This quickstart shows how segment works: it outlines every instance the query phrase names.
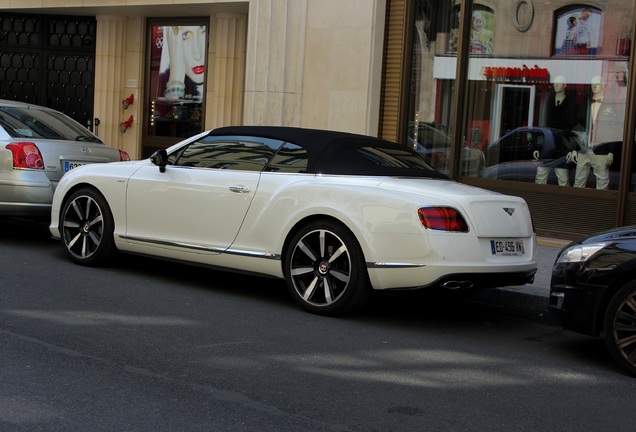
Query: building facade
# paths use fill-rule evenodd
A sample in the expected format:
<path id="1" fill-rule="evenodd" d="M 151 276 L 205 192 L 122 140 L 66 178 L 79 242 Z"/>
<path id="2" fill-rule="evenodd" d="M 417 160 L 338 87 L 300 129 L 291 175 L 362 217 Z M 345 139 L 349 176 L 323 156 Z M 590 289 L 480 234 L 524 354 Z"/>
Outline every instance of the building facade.
<path id="1" fill-rule="evenodd" d="M 634 90 L 631 80 L 635 0 L 572 1 L 500 0 L 307 0 L 191 1 L 178 0 L 112 1 L 0 0 L 0 97 L 28 101 L 57 108 L 85 124 L 111 145 L 139 159 L 199 132 L 224 125 L 261 124 L 333 129 L 380 136 L 415 148 L 437 168 L 461 182 L 522 196 L 529 202 L 538 234 L 563 239 L 636 222 L 636 190 L 632 146 L 634 139 Z"/>

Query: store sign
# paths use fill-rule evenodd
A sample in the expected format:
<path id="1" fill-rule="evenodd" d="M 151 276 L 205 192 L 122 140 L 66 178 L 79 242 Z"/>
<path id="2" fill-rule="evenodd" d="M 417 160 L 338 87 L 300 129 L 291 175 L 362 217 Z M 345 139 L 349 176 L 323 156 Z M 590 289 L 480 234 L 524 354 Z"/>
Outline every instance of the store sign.
<path id="1" fill-rule="evenodd" d="M 485 79 L 489 81 L 521 83 L 549 83 L 550 74 L 547 68 L 540 68 L 536 65 L 529 69 L 525 64 L 521 67 L 493 67 L 487 66 L 483 68 L 482 73 Z"/>

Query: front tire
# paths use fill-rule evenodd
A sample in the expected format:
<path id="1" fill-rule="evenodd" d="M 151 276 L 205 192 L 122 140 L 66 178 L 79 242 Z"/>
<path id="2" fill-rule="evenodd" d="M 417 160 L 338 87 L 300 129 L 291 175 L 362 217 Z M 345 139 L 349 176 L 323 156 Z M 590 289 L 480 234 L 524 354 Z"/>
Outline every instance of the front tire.
<path id="1" fill-rule="evenodd" d="M 351 232 L 340 224 L 325 220 L 311 223 L 301 229 L 292 239 L 285 256 L 284 271 L 289 291 L 296 302 L 304 308 L 314 313 L 322 315 L 336 315 L 353 312 L 364 306 L 370 298 L 371 292 L 364 257 L 360 246 Z"/>
<path id="2" fill-rule="evenodd" d="M 628 284 L 618 291 L 609 303 L 606 314 L 604 324 L 604 333 L 605 341 L 612 356 L 630 375 L 636 376 L 636 281 Z"/>
<path id="3" fill-rule="evenodd" d="M 114 243 L 114 220 L 110 209 L 104 197 L 93 189 L 85 188 L 73 193 L 65 202 L 60 218 L 61 240 L 65 250 L 72 260 L 78 264 L 90 266 L 106 265 L 117 250 Z"/>

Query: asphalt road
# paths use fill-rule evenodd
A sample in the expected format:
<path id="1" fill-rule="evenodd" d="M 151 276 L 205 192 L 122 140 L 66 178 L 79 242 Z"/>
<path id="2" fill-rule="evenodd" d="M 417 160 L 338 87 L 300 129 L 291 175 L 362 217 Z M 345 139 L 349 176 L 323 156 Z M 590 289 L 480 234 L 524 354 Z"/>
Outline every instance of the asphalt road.
<path id="1" fill-rule="evenodd" d="M 49 239 L 45 231 L 2 222 L 0 232 L 0 431 L 523 431 L 633 431 L 636 418 L 634 407 L 636 380 L 625 375 L 611 360 L 602 341 L 562 331 L 538 315 L 479 301 L 461 304 L 429 297 L 407 298 L 380 295 L 369 308 L 357 316 L 335 319 L 312 315 L 296 308 L 281 282 L 123 255 L 111 268 L 95 269 L 76 266 L 66 259 L 59 244 Z"/>

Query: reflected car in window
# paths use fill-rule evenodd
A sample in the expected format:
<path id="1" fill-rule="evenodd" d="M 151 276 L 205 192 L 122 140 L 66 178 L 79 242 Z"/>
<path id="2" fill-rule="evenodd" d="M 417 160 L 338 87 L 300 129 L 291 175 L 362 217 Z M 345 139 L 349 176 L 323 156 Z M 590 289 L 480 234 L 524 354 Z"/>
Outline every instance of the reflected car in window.
<path id="1" fill-rule="evenodd" d="M 515 129 L 488 146 L 485 152 L 486 166 L 481 175 L 485 178 L 536 183 L 543 183 L 537 179 L 541 169 L 546 177 L 544 183 L 565 186 L 573 186 L 577 165 L 567 154 L 573 151 L 579 151 L 584 148 L 578 132 L 547 128 L 531 127 Z M 621 142 L 607 142 L 594 146 L 594 153 L 601 155 L 612 153 L 614 157 L 609 170 L 609 189 L 614 190 L 618 189 L 619 171 L 621 164 Z M 585 188 L 596 188 L 596 180 L 593 170 L 589 171 Z M 565 177 L 565 182 L 561 181 L 558 176 Z"/>
<path id="2" fill-rule="evenodd" d="M 86 128 L 62 113 L 48 108 L 14 101 L 0 100 L 0 216 L 49 216 L 54 191 L 59 181 L 66 172 L 86 164 L 125 161 L 130 159 L 126 152 L 108 146 Z"/>
<path id="3" fill-rule="evenodd" d="M 567 170 L 566 176 L 570 186 L 573 182 L 576 165 L 568 157 L 569 152 L 581 150 L 583 147 L 578 134 L 574 132 L 548 128 L 534 127 L 524 127 L 515 129 L 488 145 L 485 151 L 486 167 L 482 173 L 482 177 L 503 180 L 509 180 L 527 182 L 536 182 L 538 170 L 545 169 L 548 184 L 560 184 L 556 169 Z"/>
<path id="4" fill-rule="evenodd" d="M 341 132 L 295 128 L 246 126 L 218 128 L 185 140 L 142 161 L 82 166 L 65 175 L 55 191 L 50 229 L 72 261 L 82 265 L 104 265 L 118 251 L 285 279 L 293 300 L 309 311 L 326 315 L 347 313 L 362 308 L 374 290 L 448 289 L 466 293 L 486 287 L 530 284 L 536 271 L 536 239 L 528 206 L 523 199 L 456 183 L 430 166 L 420 155 L 405 146 L 372 137 Z"/>
<path id="5" fill-rule="evenodd" d="M 552 273 L 549 307 L 551 313 L 565 329 L 596 337 L 602 334 L 613 358 L 630 374 L 636 376 L 636 227 L 632 226 L 614 229 L 589 236 L 571 243 L 560 251 L 555 262 Z"/>
<path id="6" fill-rule="evenodd" d="M 408 141 L 408 145 L 419 154 L 423 156 L 426 161 L 439 171 L 448 175 L 449 173 L 451 159 L 450 154 L 451 142 L 451 138 L 448 132 L 442 126 L 429 123 L 419 122 L 417 129 L 414 124 L 409 125 Z M 460 175 L 476 177 L 480 176 L 485 164 L 484 155 L 480 149 L 467 146 L 463 146 L 460 158 Z"/>

